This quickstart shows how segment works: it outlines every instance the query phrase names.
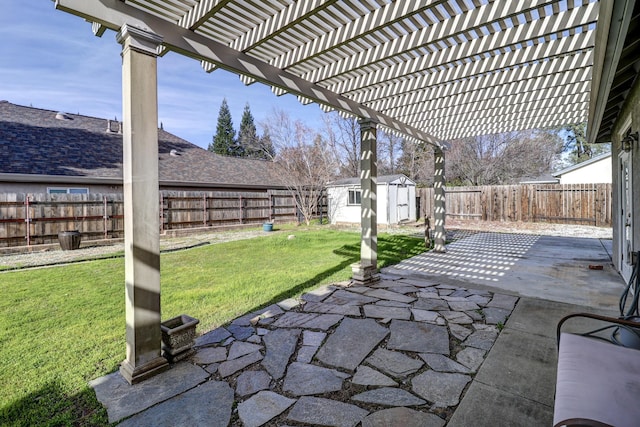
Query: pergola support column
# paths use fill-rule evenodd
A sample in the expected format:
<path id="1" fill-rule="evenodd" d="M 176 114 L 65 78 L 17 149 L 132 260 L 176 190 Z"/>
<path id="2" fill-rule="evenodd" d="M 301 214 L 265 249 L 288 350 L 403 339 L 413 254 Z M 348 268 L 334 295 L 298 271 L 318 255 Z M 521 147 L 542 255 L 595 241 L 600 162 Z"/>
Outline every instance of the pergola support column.
<path id="1" fill-rule="evenodd" d="M 117 35 L 117 40 L 122 46 L 123 122 L 123 178 L 125 249 L 126 358 L 121 365 L 120 372 L 129 383 L 134 384 L 160 372 L 168 367 L 168 361 L 161 356 L 160 265 L 158 159 L 157 59 L 156 50 L 162 41 L 160 36 L 125 24 Z"/>
<path id="2" fill-rule="evenodd" d="M 377 148 L 376 123 L 370 120 L 359 120 L 361 136 L 360 180 L 361 184 L 361 262 L 352 265 L 353 281 L 360 284 L 370 284 L 380 280 L 377 267 Z"/>
<path id="3" fill-rule="evenodd" d="M 442 253 L 446 252 L 445 242 L 446 244 L 445 219 L 446 215 L 445 192 L 445 157 L 444 152 L 441 148 L 435 147 L 434 152 L 435 171 L 434 182 L 434 251 Z"/>

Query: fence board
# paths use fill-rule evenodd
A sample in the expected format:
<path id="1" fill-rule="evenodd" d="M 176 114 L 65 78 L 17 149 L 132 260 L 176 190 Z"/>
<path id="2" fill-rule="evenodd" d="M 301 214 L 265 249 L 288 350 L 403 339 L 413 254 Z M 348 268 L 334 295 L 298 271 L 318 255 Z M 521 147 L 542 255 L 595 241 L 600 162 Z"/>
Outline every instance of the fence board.
<path id="1" fill-rule="evenodd" d="M 546 184 L 539 185 L 480 186 L 476 187 L 449 187 L 445 188 L 446 202 L 446 215 L 451 218 L 512 222 L 516 221 L 531 222 L 548 222 L 570 224 L 580 224 L 602 226 L 611 226 L 611 207 L 612 189 L 611 184 L 574 184 L 568 185 Z M 434 193 L 432 188 L 418 188 L 417 194 L 421 202 L 421 215 L 433 217 L 433 207 Z"/>

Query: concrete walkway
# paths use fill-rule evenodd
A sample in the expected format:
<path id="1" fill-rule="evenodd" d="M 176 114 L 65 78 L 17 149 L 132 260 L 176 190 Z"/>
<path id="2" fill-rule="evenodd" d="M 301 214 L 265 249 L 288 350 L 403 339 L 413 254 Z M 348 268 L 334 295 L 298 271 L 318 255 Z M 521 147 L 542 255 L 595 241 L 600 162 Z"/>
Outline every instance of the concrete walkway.
<path id="1" fill-rule="evenodd" d="M 191 359 L 175 364 L 169 371 L 140 384 L 130 387 L 118 372 L 91 382 L 99 399 L 107 408 L 110 421 L 126 426 L 262 425 L 399 426 L 447 426 L 551 425 L 555 379 L 555 324 L 565 314 L 577 311 L 592 311 L 613 315 L 624 283 L 611 268 L 606 245 L 596 239 L 558 238 L 478 232 L 449 245 L 447 254 L 425 253 L 383 271 L 381 282 L 371 287 L 350 286 L 346 283 L 325 287 L 304 295 L 301 300 L 288 300 L 240 318 L 197 339 L 197 352 Z M 589 265 L 603 265 L 603 270 L 589 269 Z"/>

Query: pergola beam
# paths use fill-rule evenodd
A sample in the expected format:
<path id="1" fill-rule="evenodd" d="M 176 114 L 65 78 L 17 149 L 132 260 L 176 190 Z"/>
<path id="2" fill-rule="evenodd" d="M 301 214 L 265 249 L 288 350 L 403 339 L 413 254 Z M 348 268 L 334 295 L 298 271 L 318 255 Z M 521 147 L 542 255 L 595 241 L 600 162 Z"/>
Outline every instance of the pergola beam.
<path id="1" fill-rule="evenodd" d="M 56 8 L 83 17 L 89 21 L 96 22 L 116 31 L 126 24 L 141 28 L 147 28 L 152 32 L 163 36 L 163 45 L 171 50 L 202 61 L 209 61 L 231 72 L 248 76 L 258 81 L 281 88 L 291 93 L 312 100 L 322 105 L 328 105 L 356 116 L 374 121 L 408 136 L 438 146 L 447 146 L 442 141 L 427 133 L 374 110 L 346 97 L 326 89 L 241 52 L 234 50 L 223 44 L 116 0 L 56 0 Z"/>

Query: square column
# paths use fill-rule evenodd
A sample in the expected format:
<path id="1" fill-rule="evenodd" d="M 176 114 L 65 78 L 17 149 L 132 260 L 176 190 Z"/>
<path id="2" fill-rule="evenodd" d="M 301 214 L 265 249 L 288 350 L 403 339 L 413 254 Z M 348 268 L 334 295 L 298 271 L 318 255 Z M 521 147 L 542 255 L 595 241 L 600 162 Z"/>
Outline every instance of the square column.
<path id="1" fill-rule="evenodd" d="M 434 178 L 434 240 L 434 251 L 443 253 L 446 252 L 445 243 L 446 243 L 445 220 L 446 215 L 445 192 L 445 155 L 441 148 L 434 148 L 435 175 Z"/>
<path id="2" fill-rule="evenodd" d="M 376 123 L 370 120 L 360 120 L 361 144 L 360 172 L 361 188 L 361 262 L 352 265 L 353 279 L 356 283 L 369 284 L 378 281 L 379 277 L 377 267 L 377 154 Z"/>
<path id="3" fill-rule="evenodd" d="M 126 358 L 121 365 L 120 372 L 127 381 L 132 384 L 139 382 L 167 368 L 169 363 L 161 355 L 159 206 L 158 157 L 157 61 L 156 48 L 163 42 L 160 36 L 125 24 L 117 35 L 117 40 L 122 46 L 123 124 L 123 176 L 125 252 Z"/>

